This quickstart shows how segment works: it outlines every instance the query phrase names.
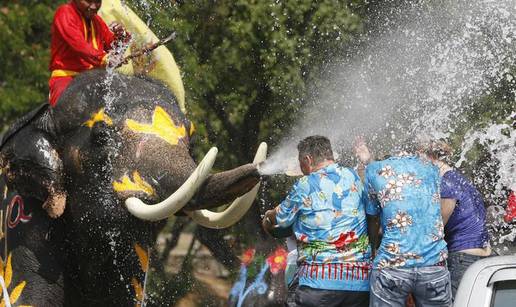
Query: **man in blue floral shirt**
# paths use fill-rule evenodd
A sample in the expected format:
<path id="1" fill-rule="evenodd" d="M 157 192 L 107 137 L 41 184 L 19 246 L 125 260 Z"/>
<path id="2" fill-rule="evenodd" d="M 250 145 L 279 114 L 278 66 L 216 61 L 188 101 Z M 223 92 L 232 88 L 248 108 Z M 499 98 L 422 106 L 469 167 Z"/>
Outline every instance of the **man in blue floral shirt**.
<path id="1" fill-rule="evenodd" d="M 439 171 L 434 165 L 421 159 L 417 155 L 401 154 L 384 160 L 370 163 L 365 169 L 365 188 L 368 194 L 366 208 L 368 216 L 378 216 L 383 232 L 383 236 L 375 257 L 371 277 L 371 306 L 404 306 L 408 295 L 412 293 L 418 306 L 451 306 L 450 276 L 446 266 L 447 251 L 441 214 L 441 207 L 439 191 Z M 379 223 L 370 223 L 370 233 L 378 233 L 378 229 L 371 226 Z M 370 235 L 372 244 L 376 246 L 377 236 Z"/>
<path id="2" fill-rule="evenodd" d="M 359 177 L 353 170 L 340 166 L 334 162 L 330 141 L 323 136 L 311 136 L 301 141 L 298 145 L 300 166 L 304 176 L 296 182 L 286 199 L 274 209 L 267 212 L 264 218 L 264 226 L 268 231 L 275 227 L 287 227 L 292 225 L 298 244 L 299 286 L 295 293 L 295 305 L 310 306 L 368 306 L 369 296 L 370 253 L 364 204 L 365 198 L 363 186 Z"/>

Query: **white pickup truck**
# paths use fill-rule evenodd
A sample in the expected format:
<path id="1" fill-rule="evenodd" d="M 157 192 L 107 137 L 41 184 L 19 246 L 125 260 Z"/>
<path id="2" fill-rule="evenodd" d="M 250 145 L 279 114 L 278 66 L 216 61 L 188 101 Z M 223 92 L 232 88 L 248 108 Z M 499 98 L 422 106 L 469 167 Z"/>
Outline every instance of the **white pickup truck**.
<path id="1" fill-rule="evenodd" d="M 516 307 L 516 255 L 510 256 L 499 256 L 486 258 L 478 261 L 471 265 L 466 272 L 463 277 L 455 297 L 454 307 Z"/>

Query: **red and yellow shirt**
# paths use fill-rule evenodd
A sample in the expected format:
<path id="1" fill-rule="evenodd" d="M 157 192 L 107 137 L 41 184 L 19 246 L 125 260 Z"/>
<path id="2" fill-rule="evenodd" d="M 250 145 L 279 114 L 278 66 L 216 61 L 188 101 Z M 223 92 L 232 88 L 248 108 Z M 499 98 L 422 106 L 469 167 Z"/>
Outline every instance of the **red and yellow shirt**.
<path id="1" fill-rule="evenodd" d="M 72 76 L 80 72 L 105 65 L 107 53 L 111 48 L 114 36 L 100 16 L 96 15 L 90 20 L 86 20 L 82 15 L 74 3 L 70 2 L 59 7 L 55 14 L 51 29 L 51 59 L 49 68 L 52 73 L 52 77 Z"/>

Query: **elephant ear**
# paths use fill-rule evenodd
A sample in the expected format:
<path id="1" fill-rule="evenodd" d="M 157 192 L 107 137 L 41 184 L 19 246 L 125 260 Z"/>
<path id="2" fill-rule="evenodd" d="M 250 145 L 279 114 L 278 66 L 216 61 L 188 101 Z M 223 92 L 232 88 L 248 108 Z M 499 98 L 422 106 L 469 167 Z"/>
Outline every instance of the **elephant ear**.
<path id="1" fill-rule="evenodd" d="M 51 119 L 49 115 L 48 107 L 42 106 L 23 117 L 13 125 L 3 138 L 1 146 L 2 170 L 8 185 L 22 196 L 35 198 L 41 200 L 45 208 L 51 217 L 59 217 L 64 210 L 66 195 L 63 184 L 63 165 L 56 148 L 53 135 Z"/>
<path id="2" fill-rule="evenodd" d="M 23 129 L 26 125 L 37 123 L 35 122 L 40 122 L 39 118 L 44 114 L 48 114 L 49 104 L 45 103 L 21 117 L 16 120 L 3 135 L 1 139 L 0 146 L 0 150 L 3 148 L 5 143 L 13 136 L 19 131 Z"/>

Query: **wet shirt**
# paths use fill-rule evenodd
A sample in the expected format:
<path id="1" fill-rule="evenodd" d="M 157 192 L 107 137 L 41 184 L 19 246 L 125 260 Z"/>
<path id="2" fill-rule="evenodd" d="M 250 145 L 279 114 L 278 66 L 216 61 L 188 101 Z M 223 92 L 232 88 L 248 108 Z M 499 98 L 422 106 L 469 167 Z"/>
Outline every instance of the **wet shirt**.
<path id="1" fill-rule="evenodd" d="M 382 240 L 373 264 L 374 268 L 396 267 L 401 268 L 430 266 L 447 259 L 447 251 L 444 239 L 444 229 L 441 215 L 439 191 L 439 176 L 438 169 L 429 162 L 425 162 L 415 156 L 405 155 L 391 158 L 381 161 L 373 162 L 367 166 L 365 173 L 365 187 L 367 195 L 366 213 L 370 215 L 379 215 L 383 232 Z"/>
<path id="2" fill-rule="evenodd" d="M 361 291 L 369 291 L 370 250 L 367 233 L 367 228 L 364 204 L 364 194 L 363 186 L 358 176 L 353 170 L 342 167 L 337 164 L 332 164 L 297 180 L 286 199 L 276 208 L 277 212 L 276 218 L 278 226 L 285 227 L 292 225 L 297 241 L 298 248 L 299 284 L 318 289 Z"/>
<path id="3" fill-rule="evenodd" d="M 486 221 L 486 212 L 481 194 L 478 191 L 465 177 L 456 170 L 452 170 L 445 173 L 442 178 L 441 187 L 441 197 L 456 200 L 456 206 L 445 227 L 445 238 L 448 245 L 448 251 L 453 252 L 473 248 L 483 248 L 487 246 L 488 242 L 488 233 L 485 225 Z"/>

